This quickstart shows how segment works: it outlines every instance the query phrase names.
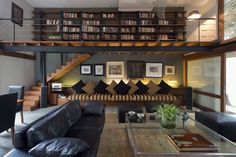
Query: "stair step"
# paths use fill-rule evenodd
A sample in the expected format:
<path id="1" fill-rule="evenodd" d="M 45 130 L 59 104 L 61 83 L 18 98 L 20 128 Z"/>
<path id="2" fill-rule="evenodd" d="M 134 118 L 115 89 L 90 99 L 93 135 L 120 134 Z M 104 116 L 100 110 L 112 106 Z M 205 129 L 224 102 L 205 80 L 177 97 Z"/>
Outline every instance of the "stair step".
<path id="1" fill-rule="evenodd" d="M 25 100 L 34 101 L 39 100 L 39 96 L 25 95 L 24 98 Z"/>
<path id="2" fill-rule="evenodd" d="M 40 104 L 39 100 L 35 101 L 26 101 L 28 100 L 24 101 L 23 106 L 23 110 L 26 111 L 31 111 L 36 109 L 39 108 Z"/>
<path id="3" fill-rule="evenodd" d="M 51 73 L 50 76 L 53 77 L 57 74 L 55 73 Z"/>
<path id="4" fill-rule="evenodd" d="M 56 69 L 56 73 L 60 72 L 62 70 L 60 69 Z"/>
<path id="5" fill-rule="evenodd" d="M 30 95 L 41 96 L 41 91 L 25 91 L 25 95 Z"/>
<path id="6" fill-rule="evenodd" d="M 41 91 L 41 87 L 35 86 L 31 88 L 33 89 L 31 90 L 36 91 Z"/>

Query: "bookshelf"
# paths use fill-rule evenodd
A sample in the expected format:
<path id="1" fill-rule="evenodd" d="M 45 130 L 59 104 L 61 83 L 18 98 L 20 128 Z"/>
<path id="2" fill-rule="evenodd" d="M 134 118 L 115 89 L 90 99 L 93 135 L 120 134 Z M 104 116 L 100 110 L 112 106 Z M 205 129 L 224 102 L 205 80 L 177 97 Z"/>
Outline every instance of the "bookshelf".
<path id="1" fill-rule="evenodd" d="M 62 11 L 64 10 L 56 11 L 40 11 L 34 12 L 35 21 L 34 24 L 34 40 L 45 40 L 84 41 L 186 41 L 185 33 L 186 35 L 185 25 L 186 27 L 186 21 L 185 12 L 183 7 L 172 7 L 170 8 L 166 8 L 165 15 L 163 18 L 157 17 L 156 12 L 121 12 L 115 11 L 111 12 L 95 11 L 97 12 L 73 11 Z"/>

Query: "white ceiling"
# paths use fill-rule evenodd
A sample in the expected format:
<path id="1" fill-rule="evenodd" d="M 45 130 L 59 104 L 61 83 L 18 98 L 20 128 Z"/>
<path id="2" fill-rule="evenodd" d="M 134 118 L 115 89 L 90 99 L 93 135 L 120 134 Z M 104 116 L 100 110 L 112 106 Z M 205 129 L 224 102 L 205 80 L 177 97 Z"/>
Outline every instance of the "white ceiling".
<path id="1" fill-rule="evenodd" d="M 120 0 L 26 0 L 28 3 L 34 7 L 39 8 L 118 8 L 118 1 Z M 210 0 L 165 0 L 167 6 L 185 6 L 189 5 L 198 7 L 206 5 Z M 135 0 L 132 0 L 134 3 L 135 5 Z M 127 2 L 131 0 L 126 0 Z M 136 1 L 141 1 L 139 0 L 138 0 Z M 146 0 L 142 0 L 144 1 Z M 158 4 L 158 0 L 157 1 Z"/>

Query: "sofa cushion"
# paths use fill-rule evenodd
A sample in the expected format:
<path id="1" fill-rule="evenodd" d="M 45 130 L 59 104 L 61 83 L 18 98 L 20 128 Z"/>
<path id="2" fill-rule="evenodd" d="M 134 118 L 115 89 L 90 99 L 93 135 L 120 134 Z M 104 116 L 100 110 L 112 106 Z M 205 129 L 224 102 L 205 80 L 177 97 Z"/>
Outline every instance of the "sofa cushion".
<path id="1" fill-rule="evenodd" d="M 80 81 L 76 83 L 76 84 L 72 86 L 72 88 L 77 94 L 81 94 L 86 92 L 82 89 L 85 85 L 81 79 Z"/>
<path id="2" fill-rule="evenodd" d="M 127 94 L 131 87 L 129 85 L 125 84 L 123 80 L 122 80 L 114 87 L 116 88 L 114 88 L 117 93 L 118 94 L 123 95 Z"/>
<path id="3" fill-rule="evenodd" d="M 74 100 L 76 101 L 69 102 L 64 105 L 62 109 L 64 109 L 66 113 L 66 117 L 70 126 L 74 125 L 80 118 L 82 115 L 81 109 L 80 106 L 80 102 L 78 100 Z"/>
<path id="4" fill-rule="evenodd" d="M 86 142 L 80 139 L 76 138 L 56 138 L 48 140 L 47 140 L 40 143 L 36 145 L 36 146 L 29 150 L 29 154 L 30 154 L 37 157 L 72 157 L 85 150 L 89 148 L 89 147 Z"/>
<path id="5" fill-rule="evenodd" d="M 111 85 L 107 85 L 109 86 L 105 89 L 107 89 L 109 93 L 114 94 L 114 95 L 118 93 L 114 90 L 114 89 L 117 84 L 113 79 L 111 83 L 109 84 Z"/>
<path id="6" fill-rule="evenodd" d="M 83 115 L 101 115 L 103 114 L 103 110 L 104 108 L 102 103 L 96 102 L 89 102 L 87 103 L 86 103 L 83 105 L 82 112 Z"/>
<path id="7" fill-rule="evenodd" d="M 96 87 L 94 89 L 95 93 L 107 94 L 106 93 L 108 92 L 106 88 L 109 86 L 104 82 L 101 80 L 100 80 Z"/>
<path id="8" fill-rule="evenodd" d="M 30 148 L 43 141 L 51 138 L 62 137 L 64 136 L 69 129 L 70 127 L 67 119 L 65 110 L 61 109 L 56 112 L 41 120 L 32 126 L 27 132 L 28 144 Z"/>
<path id="9" fill-rule="evenodd" d="M 172 88 L 172 87 L 168 85 L 165 81 L 161 80 L 161 81 L 158 86 L 161 88 L 158 92 L 160 94 L 169 94 L 169 93 Z"/>
<path id="10" fill-rule="evenodd" d="M 154 83 L 154 82 L 150 80 L 148 84 L 147 85 L 148 89 L 149 88 L 147 91 L 148 94 L 153 95 L 157 93 L 161 88 Z"/>
<path id="11" fill-rule="evenodd" d="M 147 92 L 148 88 L 146 85 L 145 85 L 139 80 L 136 84 L 137 87 L 139 88 L 136 92 L 136 94 L 145 94 Z"/>
<path id="12" fill-rule="evenodd" d="M 93 94 L 94 92 L 94 88 L 96 87 L 96 83 L 91 81 L 87 83 L 82 89 L 88 94 Z"/>
<path id="13" fill-rule="evenodd" d="M 129 91 L 128 90 L 128 94 L 132 95 L 133 94 L 139 89 L 134 83 L 130 80 L 127 84 L 131 87 Z"/>

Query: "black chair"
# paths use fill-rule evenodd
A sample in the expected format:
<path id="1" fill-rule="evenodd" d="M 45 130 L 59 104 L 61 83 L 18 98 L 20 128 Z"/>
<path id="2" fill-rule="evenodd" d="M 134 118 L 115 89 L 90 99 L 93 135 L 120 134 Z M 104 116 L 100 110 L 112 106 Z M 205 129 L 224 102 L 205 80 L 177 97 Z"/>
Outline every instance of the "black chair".
<path id="1" fill-rule="evenodd" d="M 12 141 L 14 145 L 14 135 L 15 131 L 14 129 L 15 121 L 15 117 L 16 113 L 15 110 L 17 102 L 17 93 L 13 93 L 13 94 L 0 95 L 0 133 L 6 130 L 11 129 Z"/>
<path id="2" fill-rule="evenodd" d="M 18 94 L 17 98 L 16 113 L 19 112 L 20 112 L 21 116 L 21 123 L 24 123 L 23 113 L 23 109 L 24 93 L 24 86 L 9 86 L 9 94 L 13 93 L 17 93 Z"/>

